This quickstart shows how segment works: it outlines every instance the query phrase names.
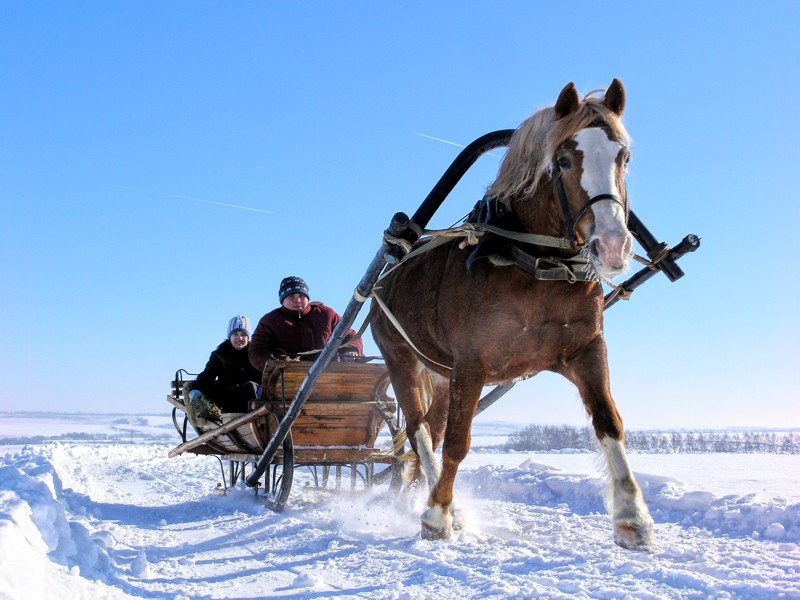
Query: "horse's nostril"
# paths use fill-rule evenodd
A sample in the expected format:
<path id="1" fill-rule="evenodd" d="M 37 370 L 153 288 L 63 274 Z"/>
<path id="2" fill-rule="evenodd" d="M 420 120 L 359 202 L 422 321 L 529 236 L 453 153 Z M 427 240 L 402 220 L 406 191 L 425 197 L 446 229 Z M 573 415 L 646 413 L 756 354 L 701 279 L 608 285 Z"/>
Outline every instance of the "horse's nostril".
<path id="1" fill-rule="evenodd" d="M 599 240 L 595 239 L 589 243 L 589 250 L 593 256 L 599 256 L 598 247 L 598 241 Z"/>

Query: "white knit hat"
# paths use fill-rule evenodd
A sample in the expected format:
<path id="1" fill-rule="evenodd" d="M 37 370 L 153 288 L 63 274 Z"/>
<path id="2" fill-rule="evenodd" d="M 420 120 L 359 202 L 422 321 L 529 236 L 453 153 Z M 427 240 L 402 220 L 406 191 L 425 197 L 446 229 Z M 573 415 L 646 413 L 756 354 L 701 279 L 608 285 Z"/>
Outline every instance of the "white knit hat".
<path id="1" fill-rule="evenodd" d="M 239 315 L 232 318 L 229 322 L 227 332 L 228 340 L 234 332 L 243 332 L 250 338 L 250 320 L 245 316 Z"/>

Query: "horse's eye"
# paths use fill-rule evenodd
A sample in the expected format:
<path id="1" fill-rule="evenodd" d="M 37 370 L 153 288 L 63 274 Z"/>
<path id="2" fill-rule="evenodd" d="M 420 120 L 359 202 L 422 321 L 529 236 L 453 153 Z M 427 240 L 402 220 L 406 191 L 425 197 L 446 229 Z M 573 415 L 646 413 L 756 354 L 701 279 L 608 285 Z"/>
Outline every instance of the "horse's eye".
<path id="1" fill-rule="evenodd" d="M 572 165 L 571 161 L 568 157 L 564 156 L 560 156 L 562 157 L 558 157 L 557 161 L 560 168 L 566 170 L 566 169 L 570 169 Z"/>

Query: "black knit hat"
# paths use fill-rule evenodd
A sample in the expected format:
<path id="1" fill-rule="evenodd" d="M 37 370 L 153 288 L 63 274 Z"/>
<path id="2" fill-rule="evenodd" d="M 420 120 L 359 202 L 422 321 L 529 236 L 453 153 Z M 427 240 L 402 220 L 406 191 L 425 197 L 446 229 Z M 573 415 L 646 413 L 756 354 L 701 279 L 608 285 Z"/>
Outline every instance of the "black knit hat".
<path id="1" fill-rule="evenodd" d="M 309 289 L 305 281 L 299 277 L 291 276 L 283 279 L 281 282 L 279 290 L 279 295 L 280 303 L 282 304 L 286 297 L 295 294 L 302 294 L 309 298 Z"/>

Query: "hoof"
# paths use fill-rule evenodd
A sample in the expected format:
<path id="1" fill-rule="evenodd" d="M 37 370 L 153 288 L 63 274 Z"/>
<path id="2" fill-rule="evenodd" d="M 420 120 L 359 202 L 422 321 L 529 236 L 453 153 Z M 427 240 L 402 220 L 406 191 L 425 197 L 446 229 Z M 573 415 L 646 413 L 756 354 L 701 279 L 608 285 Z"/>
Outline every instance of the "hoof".
<path id="1" fill-rule="evenodd" d="M 421 520 L 421 535 L 422 539 L 431 540 L 442 540 L 449 539 L 452 534 L 453 526 L 453 520 L 449 513 L 442 512 L 441 507 L 429 507 L 423 514 Z"/>
<path id="2" fill-rule="evenodd" d="M 652 525 L 638 525 L 627 523 L 614 525 L 614 540 L 617 545 L 629 550 L 653 553 L 656 549 L 655 539 Z"/>
<path id="3" fill-rule="evenodd" d="M 423 521 L 421 531 L 421 538 L 427 540 L 446 540 L 450 538 L 452 534 L 453 526 L 448 526 L 443 528 L 435 527 Z"/>

